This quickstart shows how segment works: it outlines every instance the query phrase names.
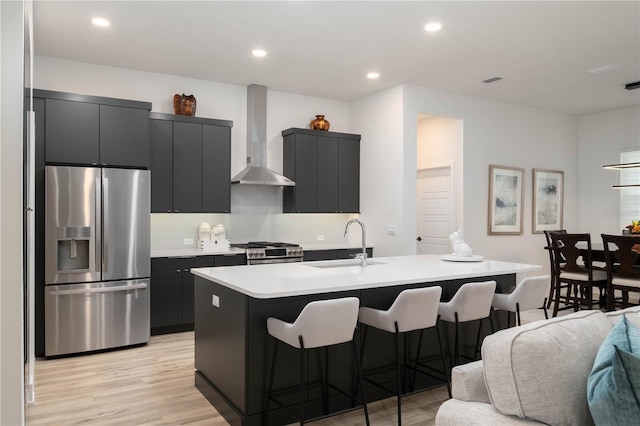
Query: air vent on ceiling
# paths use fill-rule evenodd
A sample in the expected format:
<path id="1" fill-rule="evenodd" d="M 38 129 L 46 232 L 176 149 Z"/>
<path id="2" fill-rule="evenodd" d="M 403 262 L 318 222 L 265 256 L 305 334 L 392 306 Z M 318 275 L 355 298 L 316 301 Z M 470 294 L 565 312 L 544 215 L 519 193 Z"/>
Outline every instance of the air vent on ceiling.
<path id="1" fill-rule="evenodd" d="M 492 83 L 503 79 L 503 77 L 496 76 L 482 81 L 484 83 Z"/>
<path id="2" fill-rule="evenodd" d="M 593 74 L 598 74 L 606 72 L 613 71 L 619 69 L 619 67 L 615 65 L 611 64 L 609 64 L 602 66 L 593 68 L 589 70 L 588 69 L 588 73 Z"/>
<path id="3" fill-rule="evenodd" d="M 640 88 L 640 81 L 637 82 L 629 83 L 625 85 L 625 89 L 630 90 L 632 90 Z"/>

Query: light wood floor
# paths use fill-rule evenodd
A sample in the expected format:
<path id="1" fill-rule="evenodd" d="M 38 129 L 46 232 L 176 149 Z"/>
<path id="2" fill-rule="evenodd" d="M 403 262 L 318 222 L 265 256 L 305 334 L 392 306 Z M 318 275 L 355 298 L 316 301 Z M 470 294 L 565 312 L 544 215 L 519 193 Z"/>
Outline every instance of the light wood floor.
<path id="1" fill-rule="evenodd" d="M 27 407 L 26 417 L 28 425 L 73 425 L 77 424 L 106 425 L 228 425 L 225 421 L 194 386 L 194 374 L 193 355 L 194 332 L 187 332 L 161 336 L 153 336 L 147 345 L 135 348 L 96 354 L 51 360 L 37 360 L 36 365 L 36 403 Z M 403 400 L 403 421 L 408 425 L 433 425 L 438 406 L 448 398 L 446 387 L 410 396 Z M 395 425 L 395 400 L 391 398 L 370 404 L 371 421 L 373 425 Z M 363 425 L 362 409 L 352 412 L 315 422 L 317 426 L 340 425 Z"/>
<path id="2" fill-rule="evenodd" d="M 188 332 L 152 337 L 148 345 L 123 350 L 52 360 L 37 360 L 36 365 L 36 403 L 27 407 L 26 415 L 27 425 L 71 425 L 80 424 L 103 425 L 228 425 L 225 421 L 194 386 L 194 371 L 193 356 L 194 332 Z M 434 424 L 435 415 L 441 403 L 448 398 L 446 386 L 403 398 L 403 424 L 429 426 Z M 372 425 L 396 425 L 395 398 L 391 398 L 369 404 Z M 363 425 L 362 409 L 314 422 L 318 426 L 342 425 Z M 545 318 L 541 310 L 523 312 L 523 323 Z"/>

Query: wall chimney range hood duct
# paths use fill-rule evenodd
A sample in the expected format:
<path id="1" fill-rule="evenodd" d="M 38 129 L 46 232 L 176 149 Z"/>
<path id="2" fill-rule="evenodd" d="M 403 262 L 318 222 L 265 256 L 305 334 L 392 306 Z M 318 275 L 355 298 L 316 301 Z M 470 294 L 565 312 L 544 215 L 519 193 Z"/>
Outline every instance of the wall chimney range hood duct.
<path id="1" fill-rule="evenodd" d="M 247 167 L 230 180 L 232 184 L 242 184 L 272 186 L 295 186 L 295 182 L 285 177 L 266 167 L 266 100 L 267 90 L 266 86 L 253 84 L 247 87 Z"/>

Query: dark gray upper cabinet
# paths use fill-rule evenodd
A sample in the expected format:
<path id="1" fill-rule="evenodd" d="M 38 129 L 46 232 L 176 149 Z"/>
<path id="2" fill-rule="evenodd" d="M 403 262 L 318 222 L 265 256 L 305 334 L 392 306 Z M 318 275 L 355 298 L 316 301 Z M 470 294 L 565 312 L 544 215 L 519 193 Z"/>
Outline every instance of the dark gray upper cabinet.
<path id="1" fill-rule="evenodd" d="M 34 97 L 45 99 L 45 162 L 52 163 L 116 166 L 144 168 L 149 168 L 149 117 L 151 103 L 41 90 L 34 90 Z"/>
<path id="2" fill-rule="evenodd" d="M 339 176 L 338 169 L 338 161 L 339 157 L 338 144 L 338 139 L 321 136 L 317 136 L 317 151 L 317 211 L 327 213 L 338 212 L 338 180 Z"/>
<path id="3" fill-rule="evenodd" d="M 283 174 L 296 182 L 295 187 L 285 187 L 283 194 L 283 213 L 359 213 L 359 207 L 360 135 L 292 128 L 283 131 Z"/>
<path id="4" fill-rule="evenodd" d="M 158 120 L 152 119 L 150 122 L 150 158 L 151 182 L 151 212 L 172 212 L 173 206 L 173 122 L 165 120 Z"/>
<path id="5" fill-rule="evenodd" d="M 283 211 L 303 213 L 317 212 L 318 207 L 317 200 L 317 139 L 316 135 L 295 134 L 284 136 L 283 147 L 284 156 L 283 163 L 283 174 L 296 182 L 296 186 L 292 187 L 285 187 L 283 194 Z"/>
<path id="6" fill-rule="evenodd" d="M 151 186 L 152 196 L 151 202 L 152 212 L 174 212 L 188 213 L 192 212 L 225 213 L 230 211 L 230 147 L 232 121 L 218 120 L 158 113 L 151 113 L 151 164 L 152 182 Z"/>
<path id="7" fill-rule="evenodd" d="M 174 212 L 202 212 L 202 125 L 191 123 L 174 122 L 173 129 L 173 208 Z"/>
<path id="8" fill-rule="evenodd" d="M 101 164 L 149 168 L 149 110 L 105 105 L 100 105 L 100 160 Z"/>
<path id="9" fill-rule="evenodd" d="M 230 131 L 230 127 L 207 125 L 202 125 L 202 154 L 203 162 L 202 185 L 202 210 L 205 212 L 230 212 L 230 175 L 231 171 L 230 166 L 231 158 Z"/>
<path id="10" fill-rule="evenodd" d="M 360 175 L 360 141 L 355 139 L 339 138 L 338 149 L 338 177 L 339 181 L 338 186 L 338 211 L 343 212 L 360 212 L 359 201 Z"/>
<path id="11" fill-rule="evenodd" d="M 99 155 L 99 120 L 100 116 L 98 104 L 52 99 L 46 99 L 45 137 L 46 149 L 45 158 L 47 162 L 79 164 L 98 164 L 100 160 Z"/>

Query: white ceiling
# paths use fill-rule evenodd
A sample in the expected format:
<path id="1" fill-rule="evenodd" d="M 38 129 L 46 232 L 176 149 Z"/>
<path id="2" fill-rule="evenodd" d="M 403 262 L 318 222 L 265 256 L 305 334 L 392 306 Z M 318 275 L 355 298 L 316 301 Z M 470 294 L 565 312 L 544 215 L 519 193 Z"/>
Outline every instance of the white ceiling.
<path id="1" fill-rule="evenodd" d="M 266 1 L 253 2 L 183 1 L 53 1 L 35 0 L 35 54 L 72 60 L 161 73 L 239 85 L 262 84 L 274 90 L 346 101 L 398 84 L 410 84 L 539 108 L 579 115 L 639 105 L 640 90 L 628 91 L 623 88 L 626 83 L 640 81 L 640 1 L 554 1 L 467 2 L 457 1 L 356 1 L 352 2 Z M 440 21 L 444 27 L 439 33 L 426 33 L 422 27 L 430 20 Z M 105 29 L 94 27 L 89 20 L 96 15 L 108 18 L 112 25 Z M 620 67 L 615 71 L 594 75 L 586 71 L 609 63 Z M 258 47 L 268 50 L 268 56 L 257 60 L 249 52 Z M 382 75 L 377 81 L 367 80 L 364 75 L 373 69 Z M 481 80 L 500 75 L 505 79 L 488 85 Z"/>

